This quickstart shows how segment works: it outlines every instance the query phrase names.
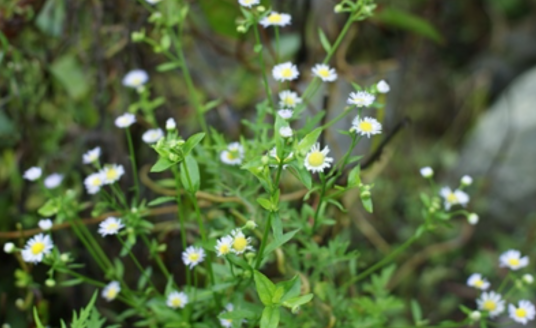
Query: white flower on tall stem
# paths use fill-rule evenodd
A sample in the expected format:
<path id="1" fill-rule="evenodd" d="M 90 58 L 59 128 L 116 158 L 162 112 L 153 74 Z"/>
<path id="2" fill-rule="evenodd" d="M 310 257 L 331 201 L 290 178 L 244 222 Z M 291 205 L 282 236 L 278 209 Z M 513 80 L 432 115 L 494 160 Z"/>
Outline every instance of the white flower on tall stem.
<path id="1" fill-rule="evenodd" d="M 102 173 L 103 172 L 98 172 L 91 174 L 84 179 L 84 184 L 88 193 L 91 194 L 95 194 L 100 191 L 100 190 L 104 183 L 105 179 L 105 178 Z"/>
<path id="2" fill-rule="evenodd" d="M 462 186 L 469 186 L 471 185 L 473 181 L 472 177 L 468 175 L 464 175 L 461 179 L 461 181 L 460 181 Z"/>
<path id="3" fill-rule="evenodd" d="M 279 93 L 279 105 L 286 108 L 293 108 L 297 106 L 298 104 L 302 103 L 302 99 L 299 97 L 297 93 L 290 90 L 284 90 Z"/>
<path id="4" fill-rule="evenodd" d="M 236 142 L 233 142 L 228 145 L 226 150 L 223 150 L 220 154 L 220 158 L 223 163 L 230 165 L 239 165 L 241 164 L 244 157 L 244 151 L 243 147 L 240 143 Z"/>
<path id="5" fill-rule="evenodd" d="M 293 133 L 293 130 L 288 126 L 284 126 L 279 129 L 279 134 L 284 138 L 288 138 L 292 137 Z"/>
<path id="6" fill-rule="evenodd" d="M 102 289 L 101 295 L 105 300 L 109 302 L 115 299 L 119 294 L 121 290 L 120 282 L 116 281 L 112 281 Z"/>
<path id="7" fill-rule="evenodd" d="M 290 119 L 292 117 L 293 113 L 293 111 L 288 109 L 280 109 L 282 110 L 278 110 L 278 112 L 277 112 L 280 117 L 286 120 Z"/>
<path id="8" fill-rule="evenodd" d="M 64 176 L 62 174 L 54 173 L 46 177 L 43 182 L 45 187 L 48 189 L 52 189 L 56 188 L 60 185 L 63 180 Z"/>
<path id="9" fill-rule="evenodd" d="M 44 231 L 48 231 L 52 228 L 53 224 L 52 220 L 48 219 L 42 219 L 38 221 L 38 227 Z"/>
<path id="10" fill-rule="evenodd" d="M 251 245 L 251 238 L 249 237 L 246 238 L 245 236 L 240 229 L 236 229 L 231 232 L 232 242 L 232 247 L 231 251 L 236 254 L 239 255 L 249 250 L 249 251 L 253 251 L 254 249 Z"/>
<path id="11" fill-rule="evenodd" d="M 205 254 L 204 250 L 200 247 L 190 246 L 182 253 L 182 258 L 185 265 L 189 266 L 190 269 L 194 269 L 193 268 L 204 260 Z"/>
<path id="12" fill-rule="evenodd" d="M 490 283 L 484 278 L 482 276 L 480 273 L 474 273 L 468 278 L 467 283 L 468 286 L 476 288 L 482 290 L 486 290 L 490 287 Z"/>
<path id="13" fill-rule="evenodd" d="M 322 64 L 317 64 L 312 68 L 312 72 L 323 81 L 326 82 L 332 82 L 336 80 L 337 78 L 337 74 L 334 68 L 330 68 L 328 65 Z"/>
<path id="14" fill-rule="evenodd" d="M 164 133 L 163 133 L 162 129 L 158 128 L 154 129 L 151 129 L 146 131 L 142 136 L 143 141 L 148 144 L 152 144 L 157 142 L 159 140 L 164 137 Z"/>
<path id="15" fill-rule="evenodd" d="M 470 199 L 468 195 L 464 192 L 460 190 L 456 190 L 452 191 L 449 187 L 443 187 L 440 191 L 440 196 L 444 198 L 445 203 L 444 204 L 446 210 L 450 210 L 451 207 L 455 205 L 460 205 L 465 207 L 466 206 Z"/>
<path id="16" fill-rule="evenodd" d="M 124 77 L 122 81 L 122 84 L 127 87 L 136 88 L 138 88 L 144 85 L 149 79 L 149 77 L 146 71 L 140 69 L 136 69 L 128 72 Z"/>
<path id="17" fill-rule="evenodd" d="M 216 245 L 215 248 L 217 252 L 217 256 L 219 257 L 224 256 L 230 253 L 232 248 L 233 240 L 234 239 L 230 236 L 224 236 L 218 240 Z"/>
<path id="18" fill-rule="evenodd" d="M 125 113 L 115 119 L 115 125 L 119 128 L 127 128 L 131 126 L 132 124 L 136 122 L 136 118 L 134 114 L 129 113 Z"/>
<path id="19" fill-rule="evenodd" d="M 390 91 L 390 87 L 388 83 L 387 85 L 387 82 L 383 80 L 382 80 L 377 83 L 376 87 L 379 93 L 383 93 L 384 94 L 389 92 Z"/>
<path id="20" fill-rule="evenodd" d="M 290 62 L 284 62 L 286 63 L 279 64 L 273 67 L 272 72 L 272 74 L 275 80 L 280 82 L 296 80 L 295 79 L 300 75 L 296 66 Z"/>
<path id="21" fill-rule="evenodd" d="M 3 249 L 5 253 L 10 254 L 14 252 L 16 248 L 14 243 L 10 242 L 8 242 L 4 244 Z"/>
<path id="22" fill-rule="evenodd" d="M 98 162 L 99 158 L 101 154 L 101 149 L 100 147 L 96 147 L 96 148 L 90 150 L 83 154 L 83 164 L 89 164 L 93 163 Z"/>
<path id="23" fill-rule="evenodd" d="M 358 115 L 352 122 L 352 126 L 350 129 L 351 133 L 353 131 L 357 134 L 370 138 L 370 135 L 381 134 L 382 130 L 382 125 L 375 119 L 371 117 L 367 117 L 361 118 Z"/>
<path id="24" fill-rule="evenodd" d="M 501 295 L 493 291 L 488 292 L 483 292 L 480 298 L 476 300 L 477 305 L 480 310 L 488 311 L 489 317 L 493 318 L 497 316 L 502 313 L 505 309 L 505 303 Z"/>
<path id="25" fill-rule="evenodd" d="M 172 118 L 168 118 L 166 122 L 166 130 L 175 130 L 176 128 L 176 123 L 174 119 Z"/>
<path id="26" fill-rule="evenodd" d="M 183 292 L 171 291 L 167 297 L 166 304 L 169 307 L 175 309 L 179 308 L 183 308 L 187 305 L 188 301 L 188 296 Z"/>
<path id="27" fill-rule="evenodd" d="M 101 175 L 103 179 L 103 184 L 112 184 L 119 180 L 124 173 L 125 173 L 124 169 L 122 165 L 114 164 L 110 164 L 112 165 L 106 165 L 100 172 Z"/>
<path id="28" fill-rule="evenodd" d="M 517 304 L 520 306 L 516 307 L 513 303 L 509 305 L 508 310 L 510 318 L 516 322 L 526 325 L 530 321 L 534 320 L 536 315 L 536 310 L 534 305 L 530 301 L 526 300 L 522 300 Z"/>
<path id="29" fill-rule="evenodd" d="M 313 173 L 318 172 L 323 172 L 325 168 L 329 168 L 333 162 L 333 158 L 327 156 L 329 152 L 329 147 L 325 146 L 323 150 L 320 150 L 320 143 L 315 143 L 310 150 L 306 156 L 304 163 L 305 168 Z"/>
<path id="30" fill-rule="evenodd" d="M 233 320 L 231 319 L 219 319 L 222 326 L 226 328 L 231 328 L 233 323 Z M 225 310 L 220 313 L 221 314 L 227 312 L 231 312 L 235 309 L 234 308 L 233 304 L 229 303 L 225 306 Z"/>
<path id="31" fill-rule="evenodd" d="M 25 179 L 30 181 L 34 181 L 40 178 L 42 174 L 42 169 L 38 167 L 32 167 L 30 168 L 24 172 L 23 177 Z"/>
<path id="32" fill-rule="evenodd" d="M 118 233 L 120 229 L 122 229 L 124 226 L 121 219 L 113 217 L 109 217 L 103 221 L 99 224 L 99 228 L 98 232 L 104 237 L 108 235 L 114 235 Z"/>
<path id="33" fill-rule="evenodd" d="M 238 0 L 239 4 L 244 7 L 251 8 L 253 6 L 260 4 L 260 0 Z"/>
<path id="34" fill-rule="evenodd" d="M 512 270 L 518 270 L 525 267 L 529 265 L 529 260 L 528 256 L 524 256 L 524 257 L 521 256 L 521 252 L 517 250 L 509 250 L 507 251 L 501 255 L 499 259 L 500 267 L 507 267 Z"/>
<path id="35" fill-rule="evenodd" d="M 49 235 L 42 234 L 38 234 L 28 240 L 25 246 L 21 253 L 22 257 L 25 262 L 38 263 L 42 261 L 45 255 L 49 254 L 52 250 L 54 246 L 52 241 Z"/>
<path id="36" fill-rule="evenodd" d="M 358 107 L 367 107 L 373 104 L 374 100 L 375 100 L 375 96 L 365 91 L 360 91 L 356 92 L 351 92 L 347 101 L 348 105 L 354 105 Z"/>
<path id="37" fill-rule="evenodd" d="M 270 26 L 281 26 L 281 27 L 292 24 L 291 23 L 291 16 L 288 14 L 284 13 L 280 13 L 272 11 L 272 12 L 262 19 L 261 19 L 259 23 L 265 28 L 269 27 Z"/>

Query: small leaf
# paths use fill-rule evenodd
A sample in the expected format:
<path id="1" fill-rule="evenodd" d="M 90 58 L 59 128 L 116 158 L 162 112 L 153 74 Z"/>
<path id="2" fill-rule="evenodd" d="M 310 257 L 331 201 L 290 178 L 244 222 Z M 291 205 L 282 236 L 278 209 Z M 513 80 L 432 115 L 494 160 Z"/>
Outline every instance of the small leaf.
<path id="1" fill-rule="evenodd" d="M 260 324 L 260 328 L 274 328 L 278 327 L 279 322 L 280 318 L 280 311 L 278 307 L 274 307 L 269 306 L 265 307 L 262 313 Z"/>
<path id="2" fill-rule="evenodd" d="M 265 209 L 269 211 L 272 211 L 272 202 L 268 199 L 259 197 L 256 201 Z"/>
<path id="3" fill-rule="evenodd" d="M 273 282 L 260 272 L 255 270 L 254 273 L 254 279 L 258 295 L 262 303 L 267 306 L 272 304 L 272 298 L 275 292 L 276 287 Z"/>
<path id="4" fill-rule="evenodd" d="M 269 254 L 276 249 L 280 247 L 291 239 L 300 229 L 298 229 L 285 233 L 280 239 L 274 239 L 273 241 L 268 244 L 262 256 L 265 257 Z"/>
<path id="5" fill-rule="evenodd" d="M 49 217 L 53 216 L 59 211 L 60 207 L 60 202 L 59 198 L 53 198 L 48 200 L 45 204 L 41 206 L 38 210 L 39 215 L 43 217 Z"/>
<path id="6" fill-rule="evenodd" d="M 316 128 L 316 129 L 306 135 L 299 143 L 297 147 L 297 151 L 303 154 L 307 153 L 310 149 L 316 142 L 322 131 L 321 128 Z"/>
<path id="7" fill-rule="evenodd" d="M 355 167 L 349 172 L 348 179 L 348 185 L 347 183 L 348 188 L 349 188 L 361 185 L 360 171 L 360 167 L 359 165 Z"/>
<path id="8" fill-rule="evenodd" d="M 366 211 L 370 213 L 373 213 L 373 205 L 372 200 L 369 196 L 368 198 L 361 198 L 362 203 Z"/>
<path id="9" fill-rule="evenodd" d="M 161 47 L 165 50 L 169 49 L 169 48 L 171 45 L 171 39 L 169 35 L 168 34 L 164 34 L 166 35 L 163 35 L 160 41 L 160 43 Z"/>
<path id="10" fill-rule="evenodd" d="M 158 161 L 152 166 L 150 172 L 161 172 L 166 170 L 175 164 L 177 164 L 164 157 L 159 157 Z"/>
<path id="11" fill-rule="evenodd" d="M 175 197 L 169 196 L 163 196 L 155 199 L 148 203 L 147 206 L 152 207 L 150 206 L 155 206 L 166 202 L 175 201 L 176 199 Z"/>
<path id="12" fill-rule="evenodd" d="M 311 301 L 314 295 L 312 294 L 305 294 L 307 295 L 300 296 L 293 298 L 287 300 L 287 301 L 283 303 L 283 307 L 284 306 L 291 308 L 292 312 L 296 311 L 298 307 Z"/>
<path id="13" fill-rule="evenodd" d="M 414 299 L 412 299 L 411 302 L 411 310 L 414 322 L 417 326 L 421 323 L 422 319 L 422 311 L 420 306 L 418 302 Z"/>
<path id="14" fill-rule="evenodd" d="M 156 69 L 159 72 L 163 72 L 172 70 L 177 69 L 181 67 L 181 64 L 178 62 L 166 62 L 168 63 L 164 63 L 157 66 Z"/>
<path id="15" fill-rule="evenodd" d="M 324 33 L 320 27 L 318 30 L 318 32 L 320 40 L 322 46 L 326 52 L 327 53 L 329 53 L 331 49 L 331 46 L 329 41 Z"/>
<path id="16" fill-rule="evenodd" d="M 200 186 L 200 177 L 198 165 L 196 160 L 189 154 L 182 163 L 180 173 L 181 181 L 186 190 L 187 190 L 191 193 L 194 193 L 198 191 Z"/>
<path id="17" fill-rule="evenodd" d="M 423 36 L 435 42 L 440 44 L 444 42 L 443 38 L 439 31 L 429 22 L 411 13 L 396 9 L 390 8 L 385 8 L 374 16 L 374 19 L 391 26 L 407 30 Z"/>
<path id="18" fill-rule="evenodd" d="M 298 276 L 298 274 L 291 279 L 290 280 L 278 283 L 277 286 L 282 286 L 285 291 L 284 295 L 281 298 L 279 302 L 282 303 L 288 300 L 299 296 L 300 295 L 301 287 L 301 281 Z"/>
<path id="19" fill-rule="evenodd" d="M 188 155 L 195 146 L 204 138 L 205 134 L 206 133 L 201 132 L 193 135 L 183 144 L 182 148 L 184 155 L 184 156 Z"/>
<path id="20" fill-rule="evenodd" d="M 260 44 L 258 44 L 254 46 L 254 52 L 257 53 L 261 52 L 263 48 L 264 47 Z"/>

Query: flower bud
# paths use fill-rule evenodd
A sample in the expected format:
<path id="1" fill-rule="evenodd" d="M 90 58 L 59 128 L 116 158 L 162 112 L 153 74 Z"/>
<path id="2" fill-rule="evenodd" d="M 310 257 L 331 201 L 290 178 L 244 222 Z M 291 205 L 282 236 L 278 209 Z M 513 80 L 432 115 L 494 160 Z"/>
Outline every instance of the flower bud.
<path id="1" fill-rule="evenodd" d="M 339 13 L 343 12 L 344 7 L 343 6 L 342 4 L 338 4 L 334 7 L 334 11 L 335 13 Z"/>
<path id="2" fill-rule="evenodd" d="M 461 179 L 461 185 L 464 186 L 470 186 L 472 184 L 473 180 L 469 175 L 464 175 Z"/>
<path id="3" fill-rule="evenodd" d="M 11 328 L 11 325 L 7 323 L 3 323 L 5 324 L 2 324 L 1 328 Z"/>
<path id="4" fill-rule="evenodd" d="M 13 252 L 15 250 L 15 246 L 12 242 L 8 242 L 4 244 L 4 248 L 3 248 L 5 253 L 9 254 Z"/>
<path id="5" fill-rule="evenodd" d="M 478 311 L 474 311 L 470 313 L 469 318 L 473 321 L 479 321 L 481 318 L 481 313 Z"/>
<path id="6" fill-rule="evenodd" d="M 433 177 L 434 172 L 432 168 L 430 167 L 424 167 L 420 169 L 420 174 L 425 178 L 429 178 Z"/>
<path id="7" fill-rule="evenodd" d="M 258 6 L 256 9 L 257 11 L 261 13 L 265 11 L 267 9 L 263 6 Z"/>
<path id="8" fill-rule="evenodd" d="M 131 33 L 131 38 L 132 42 L 136 43 L 137 42 L 142 42 L 145 38 L 145 31 L 143 30 L 139 31 L 135 31 Z"/>
<path id="9" fill-rule="evenodd" d="M 250 220 L 248 221 L 247 221 L 245 225 L 245 229 L 253 230 L 254 229 L 258 226 L 257 225 L 254 221 Z"/>
<path id="10" fill-rule="evenodd" d="M 524 274 L 522 277 L 523 282 L 529 285 L 533 284 L 534 280 L 534 277 L 530 274 Z"/>
<path id="11" fill-rule="evenodd" d="M 363 199 L 368 199 L 372 196 L 371 195 L 370 191 L 366 190 L 365 189 L 362 193 L 361 191 L 360 197 Z"/>
<path id="12" fill-rule="evenodd" d="M 479 217 L 476 213 L 472 213 L 468 215 L 467 219 L 468 223 L 472 225 L 476 225 L 479 221 Z"/>
<path id="13" fill-rule="evenodd" d="M 15 306 L 21 310 L 23 310 L 25 307 L 25 303 L 23 299 L 19 298 L 15 301 Z"/>
<path id="14" fill-rule="evenodd" d="M 175 162 L 180 160 L 180 156 L 176 154 L 172 153 L 171 152 L 168 156 L 168 158 L 171 162 Z"/>
<path id="15" fill-rule="evenodd" d="M 267 156 L 262 156 L 261 161 L 264 165 L 267 165 L 269 162 L 269 157 Z"/>
<path id="16" fill-rule="evenodd" d="M 172 118 L 168 118 L 166 122 L 166 130 L 175 130 L 176 128 L 176 123 L 174 119 Z"/>
<path id="17" fill-rule="evenodd" d="M 45 281 L 45 285 L 52 288 L 53 287 L 56 285 L 56 281 L 53 279 L 48 279 Z"/>
<path id="18" fill-rule="evenodd" d="M 239 25 L 236 30 L 237 30 L 238 33 L 246 33 L 247 31 L 246 27 L 243 25 Z"/>
<path id="19" fill-rule="evenodd" d="M 65 263 L 69 262 L 70 260 L 70 255 L 68 253 L 64 253 L 60 255 L 60 260 Z"/>

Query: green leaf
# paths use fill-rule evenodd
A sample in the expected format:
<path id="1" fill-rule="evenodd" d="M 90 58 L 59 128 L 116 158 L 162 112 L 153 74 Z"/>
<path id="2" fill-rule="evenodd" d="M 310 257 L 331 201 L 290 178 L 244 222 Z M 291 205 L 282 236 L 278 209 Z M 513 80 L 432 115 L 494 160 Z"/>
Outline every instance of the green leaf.
<path id="1" fill-rule="evenodd" d="M 374 19 L 383 23 L 384 24 L 403 29 L 423 36 L 437 43 L 441 44 L 445 41 L 440 33 L 431 23 L 424 19 L 410 13 L 401 10 L 390 8 L 385 8 L 374 16 Z"/>
<path id="2" fill-rule="evenodd" d="M 264 47 L 260 44 L 258 44 L 254 46 L 254 52 L 257 53 L 261 52 L 263 48 Z"/>
<path id="3" fill-rule="evenodd" d="M 262 254 L 263 259 L 265 257 L 273 251 L 281 246 L 286 243 L 293 238 L 293 236 L 301 229 L 298 229 L 294 230 L 284 234 L 281 238 L 277 239 L 275 239 L 269 243 L 266 247 L 263 256 Z"/>
<path id="4" fill-rule="evenodd" d="M 150 206 L 155 206 L 166 202 L 175 201 L 176 199 L 175 197 L 169 196 L 163 196 L 155 199 L 148 203 L 147 206 L 152 207 Z"/>
<path id="5" fill-rule="evenodd" d="M 372 200 L 369 196 L 368 198 L 361 198 L 362 203 L 366 211 L 370 213 L 373 213 L 373 205 Z"/>
<path id="6" fill-rule="evenodd" d="M 193 135 L 183 144 L 182 149 L 184 156 L 187 156 L 198 143 L 205 137 L 205 133 L 201 132 Z"/>
<path id="7" fill-rule="evenodd" d="M 306 135 L 299 143 L 296 150 L 300 153 L 304 154 L 308 152 L 310 149 L 316 142 L 322 131 L 320 127 L 314 130 Z"/>
<path id="8" fill-rule="evenodd" d="M 281 299 L 285 292 L 285 289 L 281 286 L 277 286 L 276 284 L 276 289 L 273 295 L 271 300 L 273 304 L 279 304 Z"/>
<path id="9" fill-rule="evenodd" d="M 200 177 L 198 165 L 196 160 L 189 154 L 181 164 L 181 168 L 180 173 L 181 181 L 186 190 L 188 190 L 190 193 L 194 193 L 198 191 L 200 186 Z"/>
<path id="10" fill-rule="evenodd" d="M 81 68 L 75 56 L 71 54 L 67 54 L 57 59 L 51 64 L 50 69 L 53 76 L 58 80 L 62 87 L 66 90 L 68 95 L 73 99 L 78 100 L 84 97 L 89 91 L 90 87 L 88 83 L 91 79 Z"/>
<path id="11" fill-rule="evenodd" d="M 43 217 L 50 217 L 56 215 L 59 210 L 61 205 L 60 200 L 59 198 L 54 198 L 50 199 L 43 205 L 38 209 L 38 214 Z"/>
<path id="12" fill-rule="evenodd" d="M 161 172 L 166 170 L 172 166 L 176 164 L 168 159 L 163 157 L 159 157 L 158 161 L 152 166 L 150 172 Z"/>
<path id="13" fill-rule="evenodd" d="M 164 63 L 157 66 L 156 69 L 159 72 L 163 72 L 180 68 L 181 66 L 182 65 L 178 62 L 166 62 L 168 63 Z"/>
<path id="14" fill-rule="evenodd" d="M 298 274 L 291 279 L 290 280 L 278 283 L 276 286 L 281 286 L 285 291 L 284 295 L 281 298 L 279 302 L 282 303 L 299 296 L 300 295 L 301 287 L 301 279 L 300 281 Z"/>
<path id="15" fill-rule="evenodd" d="M 293 313 L 297 311 L 298 307 L 311 301 L 314 295 L 312 294 L 307 294 L 305 295 L 296 297 L 289 299 L 285 302 L 284 301 L 283 306 L 290 308 Z"/>
<path id="16" fill-rule="evenodd" d="M 280 318 L 280 311 L 278 307 L 274 307 L 269 306 L 265 307 L 262 313 L 260 324 L 260 328 L 274 328 L 278 327 L 279 322 Z"/>
<path id="17" fill-rule="evenodd" d="M 161 47 L 165 50 L 169 49 L 169 48 L 171 45 L 171 39 L 169 35 L 168 34 L 164 34 L 166 35 L 163 35 L 160 41 L 160 43 Z"/>
<path id="18" fill-rule="evenodd" d="M 272 202 L 268 199 L 260 197 L 256 199 L 257 203 L 259 203 L 262 207 L 268 211 L 272 211 L 273 207 L 272 206 Z"/>
<path id="19" fill-rule="evenodd" d="M 273 282 L 259 271 L 255 270 L 254 273 L 254 279 L 258 295 L 262 303 L 267 306 L 272 304 L 272 298 L 275 292 L 276 287 Z"/>
<path id="20" fill-rule="evenodd" d="M 36 22 L 37 27 L 43 32 L 53 37 L 59 37 L 62 35 L 66 14 L 65 6 L 65 2 L 61 0 L 47 0 L 44 4 L 37 17 Z"/>
<path id="21" fill-rule="evenodd" d="M 202 109 L 202 112 L 205 113 L 218 106 L 223 102 L 222 99 L 215 99 L 205 104 Z"/>
<path id="22" fill-rule="evenodd" d="M 322 46 L 326 52 L 327 53 L 329 53 L 331 49 L 331 46 L 329 41 L 324 33 L 320 27 L 318 30 L 318 32 L 320 40 Z"/>
<path id="23" fill-rule="evenodd" d="M 258 315 L 254 312 L 249 310 L 243 309 L 235 309 L 237 310 L 229 311 L 230 312 L 226 311 L 218 315 L 218 318 L 223 319 L 231 320 L 235 320 L 239 321 L 243 319 L 253 319 Z"/>
<path id="24" fill-rule="evenodd" d="M 349 173 L 348 178 L 348 182 L 347 184 L 348 188 L 359 186 L 361 183 L 360 172 L 360 166 L 358 165 L 352 169 Z"/>
<path id="25" fill-rule="evenodd" d="M 37 328 L 45 328 L 41 322 L 39 316 L 38 312 L 36 307 L 34 305 L 33 310 L 33 315 L 35 323 Z"/>
<path id="26" fill-rule="evenodd" d="M 420 306 L 418 302 L 414 299 L 412 299 L 410 305 L 411 303 L 411 309 L 412 315 L 414 322 L 417 326 L 421 323 L 422 319 L 422 311 Z"/>
<path id="27" fill-rule="evenodd" d="M 244 269 L 245 270 L 251 270 L 251 267 L 247 261 L 242 258 L 237 256 L 233 254 L 228 254 L 226 257 L 229 261 L 235 265 Z"/>

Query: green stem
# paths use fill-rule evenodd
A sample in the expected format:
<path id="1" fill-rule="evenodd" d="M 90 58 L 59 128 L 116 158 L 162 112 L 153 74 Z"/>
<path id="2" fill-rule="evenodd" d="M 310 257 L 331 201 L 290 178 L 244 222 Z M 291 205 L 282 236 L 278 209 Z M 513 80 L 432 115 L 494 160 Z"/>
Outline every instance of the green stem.
<path id="1" fill-rule="evenodd" d="M 179 222 L 180 226 L 181 239 L 182 245 L 183 250 L 186 250 L 187 246 L 186 235 L 186 231 L 185 216 L 181 199 L 181 192 L 180 194 L 181 187 L 180 176 L 178 170 L 176 166 L 172 166 L 172 171 L 175 179 L 176 193 L 176 200 L 178 208 L 177 214 L 177 218 Z M 188 289 L 191 285 L 191 274 L 190 270 L 186 266 L 186 275 Z"/>
<path id="2" fill-rule="evenodd" d="M 268 235 L 268 234 L 271 229 L 271 227 L 273 212 L 269 212 L 268 218 L 263 236 L 257 257 L 257 259 L 255 265 L 255 271 L 256 269 L 257 271 L 260 266 L 263 256 L 264 251 L 267 243 Z"/>
<path id="3" fill-rule="evenodd" d="M 140 196 L 140 186 L 138 178 L 138 172 L 135 158 L 135 154 L 131 135 L 130 130 L 127 128 L 125 129 L 126 133 L 128 142 L 129 152 L 131 162 L 133 177 L 134 175 L 135 189 L 135 193 L 134 206 L 137 206 L 137 203 Z"/>
<path id="4" fill-rule="evenodd" d="M 314 215 L 313 222 L 313 228 L 312 233 L 314 233 L 318 227 L 318 216 L 321 210 L 326 190 L 326 179 L 322 171 L 320 174 L 319 174 L 322 186 L 318 205 Z"/>
<path id="5" fill-rule="evenodd" d="M 160 294 L 158 290 L 150 278 L 147 274 L 146 270 L 144 270 L 144 269 L 136 257 L 132 252 L 131 248 L 127 248 L 130 250 L 128 252 L 129 256 L 132 260 L 140 272 L 150 284 L 153 289 L 158 293 Z M 117 234 L 117 238 L 120 242 L 125 249 L 127 247 L 125 243 L 122 238 L 118 235 Z"/>
<path id="6" fill-rule="evenodd" d="M 154 254 L 154 258 L 159 268 L 162 272 L 166 278 L 166 280 L 169 280 L 171 275 L 170 274 L 166 267 L 158 255 L 159 254 Z M 151 245 L 150 242 L 146 236 L 142 233 L 141 236 L 142 241 L 143 241 L 148 249 L 151 249 Z"/>

